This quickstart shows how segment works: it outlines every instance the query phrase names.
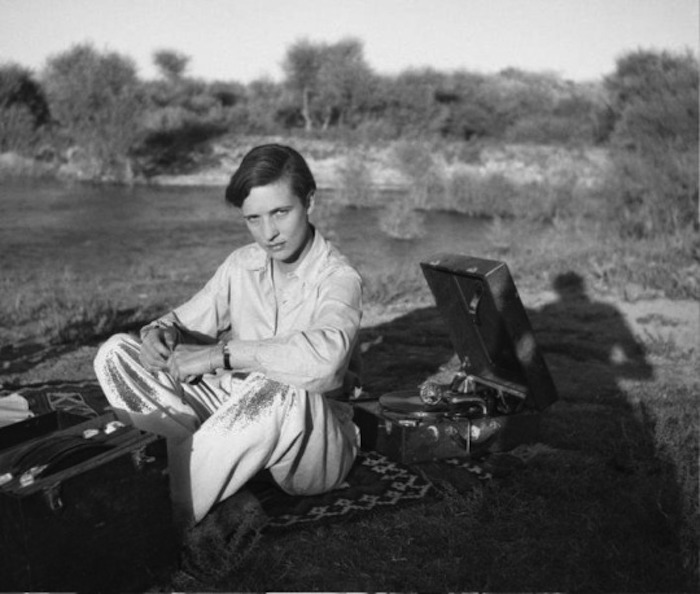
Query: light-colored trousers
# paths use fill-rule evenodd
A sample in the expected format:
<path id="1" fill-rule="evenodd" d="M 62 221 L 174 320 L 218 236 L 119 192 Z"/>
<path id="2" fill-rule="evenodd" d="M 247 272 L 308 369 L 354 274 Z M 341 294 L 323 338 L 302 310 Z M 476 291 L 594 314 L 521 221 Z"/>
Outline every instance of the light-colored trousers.
<path id="1" fill-rule="evenodd" d="M 352 409 L 346 404 L 327 399 L 321 394 L 313 393 L 271 380 L 258 372 L 244 377 L 224 371 L 204 376 L 196 385 L 176 381 L 166 372 L 150 373 L 139 362 L 140 342 L 129 334 L 116 334 L 100 347 L 94 363 L 97 377 L 106 396 L 119 418 L 143 430 L 167 437 L 172 500 L 176 508 L 189 510 L 195 522 L 201 521 L 212 506 L 232 495 L 261 470 L 268 469 L 275 482 L 289 494 L 315 494 L 333 489 L 343 482 L 355 458 L 359 443 L 359 433 L 352 421 Z"/>

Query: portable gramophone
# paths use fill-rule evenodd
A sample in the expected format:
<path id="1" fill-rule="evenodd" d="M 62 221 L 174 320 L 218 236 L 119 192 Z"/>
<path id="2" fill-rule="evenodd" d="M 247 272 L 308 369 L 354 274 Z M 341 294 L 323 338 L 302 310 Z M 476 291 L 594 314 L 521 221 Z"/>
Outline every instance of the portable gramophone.
<path id="1" fill-rule="evenodd" d="M 375 400 L 355 402 L 355 420 L 361 430 L 363 447 L 376 450 L 402 462 L 408 463 L 443 458 L 469 456 L 479 453 L 510 450 L 517 445 L 536 440 L 542 411 L 557 399 L 556 389 L 546 364 L 537 346 L 530 323 L 506 263 L 461 255 L 441 254 L 421 263 L 422 270 L 446 325 L 461 365 L 448 383 L 426 382 L 412 390 L 385 393 Z"/>

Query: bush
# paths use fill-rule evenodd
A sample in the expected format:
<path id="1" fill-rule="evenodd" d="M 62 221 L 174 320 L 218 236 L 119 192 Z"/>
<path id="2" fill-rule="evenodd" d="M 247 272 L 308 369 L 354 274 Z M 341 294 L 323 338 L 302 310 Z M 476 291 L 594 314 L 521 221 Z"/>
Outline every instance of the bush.
<path id="1" fill-rule="evenodd" d="M 409 180 L 409 202 L 411 209 L 427 208 L 434 201 L 440 201 L 443 193 L 443 186 L 440 173 L 433 157 L 434 152 L 432 147 L 427 143 L 418 141 L 400 141 L 394 146 L 393 153 L 394 161 L 397 169 Z"/>
<path id="2" fill-rule="evenodd" d="M 475 216 L 493 216 L 508 217 L 517 212 L 517 204 L 521 204 L 525 201 L 525 197 L 521 196 L 518 188 L 503 175 L 498 173 L 482 177 L 466 172 L 455 171 L 445 182 L 445 205 L 447 209 Z"/>
<path id="3" fill-rule="evenodd" d="M 340 199 L 342 203 L 354 206 L 370 205 L 373 201 L 374 193 L 371 171 L 358 152 L 352 152 L 347 156 L 342 164 L 337 167 L 337 172 L 339 180 L 339 187 Z"/>
<path id="4" fill-rule="evenodd" d="M 80 147 L 97 164 L 100 176 L 119 179 L 130 176 L 129 152 L 138 138 L 140 131 L 140 119 L 144 104 L 142 91 L 134 63 L 130 59 L 115 53 L 100 53 L 89 45 L 77 45 L 71 49 L 49 59 L 43 77 L 51 111 L 70 142 Z"/>
<path id="5" fill-rule="evenodd" d="M 527 116 L 516 121 L 506 132 L 505 137 L 507 141 L 517 143 L 552 144 L 569 144 L 590 142 L 593 135 L 592 123 L 564 116 L 548 114 Z"/>
<path id="6" fill-rule="evenodd" d="M 687 226 L 697 226 L 698 220 L 698 155 L 697 151 L 683 152 L 661 147 L 653 154 L 637 154 L 619 151 L 614 154 L 614 170 L 608 185 L 611 190 L 610 194 L 615 198 L 609 206 L 611 213 L 610 219 L 618 224 L 622 235 L 641 238 L 680 233 Z"/>
<path id="7" fill-rule="evenodd" d="M 640 50 L 626 55 L 618 61 L 616 72 L 605 80 L 615 118 L 615 123 L 611 139 L 614 152 L 614 168 L 611 185 L 616 191 L 612 212 L 613 217 L 621 222 L 622 234 L 644 237 L 677 232 L 689 224 L 698 224 L 698 60 L 689 53 L 675 54 Z"/>
<path id="8" fill-rule="evenodd" d="M 425 232 L 424 224 L 425 214 L 413 208 L 411 204 L 399 199 L 393 199 L 388 202 L 381 211 L 379 222 L 379 226 L 383 233 L 394 239 L 408 240 L 418 238 L 423 236 Z"/>
<path id="9" fill-rule="evenodd" d="M 50 114 L 43 91 L 40 86 L 33 78 L 29 71 L 21 67 L 11 64 L 0 67 L 0 152 L 12 151 L 22 154 L 26 154 L 32 151 L 42 136 L 42 128 L 48 124 L 50 119 Z"/>
<path id="10" fill-rule="evenodd" d="M 5 152 L 15 152 L 21 154 L 25 154 L 29 153 L 36 143 L 38 136 L 35 124 L 34 119 L 29 111 L 25 106 L 19 105 L 13 105 L 6 108 L 0 109 L 0 153 Z"/>
<path id="11" fill-rule="evenodd" d="M 228 130 L 228 123 L 217 118 L 210 119 L 198 117 L 194 114 L 181 107 L 169 107 L 148 113 L 146 130 L 143 135 L 143 139 L 132 153 L 137 160 L 139 171 L 148 176 L 165 172 L 178 173 L 195 167 L 203 156 L 208 155 L 211 151 L 208 141 L 219 136 Z"/>

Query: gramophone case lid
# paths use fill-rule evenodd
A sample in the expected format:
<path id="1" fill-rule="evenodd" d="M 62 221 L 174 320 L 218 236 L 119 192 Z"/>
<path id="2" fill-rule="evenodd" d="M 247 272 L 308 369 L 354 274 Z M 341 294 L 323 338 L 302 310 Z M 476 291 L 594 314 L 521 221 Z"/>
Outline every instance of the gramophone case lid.
<path id="1" fill-rule="evenodd" d="M 439 254 L 420 263 L 421 268 L 448 329 L 453 344 L 466 372 L 523 393 L 529 407 L 543 410 L 557 399 L 556 389 L 546 364 L 538 347 L 528 318 L 508 268 L 504 262 L 462 255 Z"/>

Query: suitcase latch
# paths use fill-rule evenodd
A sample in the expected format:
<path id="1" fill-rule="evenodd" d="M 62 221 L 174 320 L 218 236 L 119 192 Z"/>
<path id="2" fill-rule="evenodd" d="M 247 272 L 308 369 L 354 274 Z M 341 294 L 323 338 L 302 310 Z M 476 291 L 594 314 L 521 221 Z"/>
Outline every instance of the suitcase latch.
<path id="1" fill-rule="evenodd" d="M 56 513 L 63 509 L 63 502 L 60 493 L 60 483 L 55 483 L 50 485 L 43 490 L 43 496 L 48 506 L 51 511 Z"/>
<path id="2" fill-rule="evenodd" d="M 471 423 L 469 419 L 465 419 L 458 423 L 448 423 L 445 428 L 445 432 L 456 445 L 467 454 L 471 454 Z"/>
<path id="3" fill-rule="evenodd" d="M 147 464 L 154 462 L 156 458 L 147 454 L 146 451 L 146 445 L 140 448 L 131 452 L 132 463 L 137 470 L 140 470 Z"/>

